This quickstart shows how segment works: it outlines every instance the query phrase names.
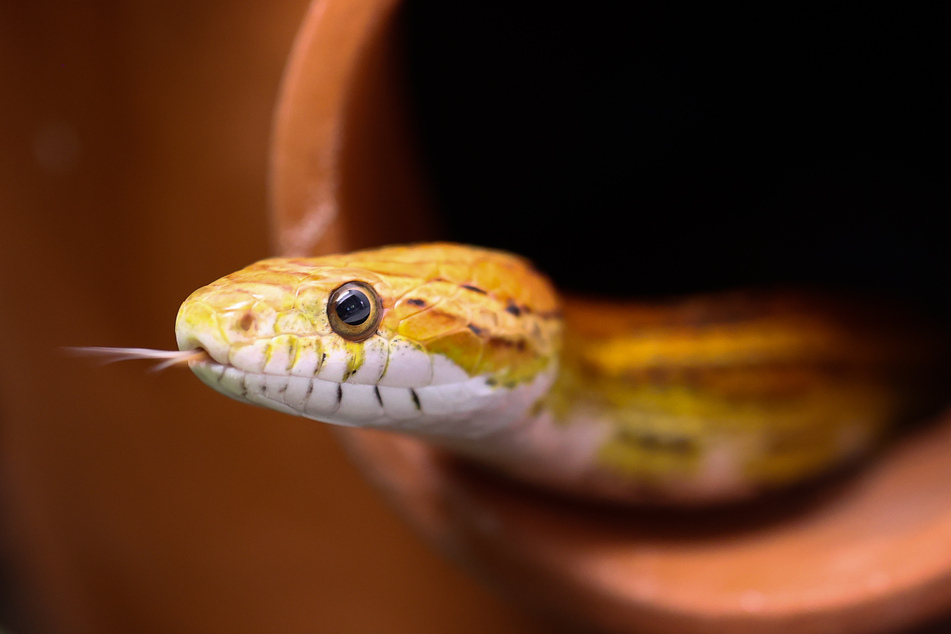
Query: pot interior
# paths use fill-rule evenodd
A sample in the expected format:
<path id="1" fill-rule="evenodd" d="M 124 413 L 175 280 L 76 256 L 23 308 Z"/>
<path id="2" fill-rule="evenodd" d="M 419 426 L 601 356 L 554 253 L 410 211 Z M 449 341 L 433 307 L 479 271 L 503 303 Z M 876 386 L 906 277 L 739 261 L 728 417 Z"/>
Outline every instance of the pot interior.
<path id="1" fill-rule="evenodd" d="M 947 154 L 940 124 L 948 111 L 942 19 L 925 9 L 874 4 L 856 8 L 758 5 L 730 10 L 718 4 L 647 3 L 615 9 L 559 11 L 515 3 L 455 3 L 409 0 L 400 14 L 410 87 L 411 116 L 445 231 L 441 237 L 516 251 L 530 257 L 561 286 L 574 291 L 645 298 L 747 287 L 811 286 L 885 295 L 950 314 L 947 238 L 938 226 L 950 203 L 946 175 L 935 158 Z"/>

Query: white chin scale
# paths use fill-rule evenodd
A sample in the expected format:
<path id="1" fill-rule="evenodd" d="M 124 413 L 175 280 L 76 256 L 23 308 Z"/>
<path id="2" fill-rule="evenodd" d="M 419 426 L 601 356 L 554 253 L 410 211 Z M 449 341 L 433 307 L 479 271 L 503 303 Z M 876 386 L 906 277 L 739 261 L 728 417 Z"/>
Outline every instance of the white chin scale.
<path id="1" fill-rule="evenodd" d="M 233 398 L 286 413 L 340 425 L 387 429 L 435 437 L 476 438 L 496 431 L 523 417 L 528 409 L 548 390 L 553 379 L 553 372 L 542 373 L 531 382 L 508 388 L 489 384 L 486 376 L 474 377 L 455 382 L 412 387 L 341 382 L 312 377 L 245 372 L 229 366 L 206 362 L 193 364 L 192 369 L 201 380 L 214 389 Z"/>

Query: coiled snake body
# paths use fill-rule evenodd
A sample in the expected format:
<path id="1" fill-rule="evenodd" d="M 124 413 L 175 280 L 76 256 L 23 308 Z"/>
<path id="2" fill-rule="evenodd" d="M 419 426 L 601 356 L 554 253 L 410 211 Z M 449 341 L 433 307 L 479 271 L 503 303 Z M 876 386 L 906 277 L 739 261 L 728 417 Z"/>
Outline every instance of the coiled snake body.
<path id="1" fill-rule="evenodd" d="M 451 243 L 390 247 L 317 258 L 281 258 L 261 261 L 196 291 L 182 304 L 175 327 L 179 349 L 205 351 L 189 365 L 204 382 L 231 398 L 322 421 L 413 434 L 527 481 L 586 496 L 621 501 L 711 501 L 728 499 L 807 478 L 868 450 L 918 402 L 917 380 L 936 357 L 930 338 L 921 330 L 897 325 L 874 311 L 807 293 L 730 293 L 646 305 L 559 298 L 549 281 L 522 258 L 501 252 Z"/>

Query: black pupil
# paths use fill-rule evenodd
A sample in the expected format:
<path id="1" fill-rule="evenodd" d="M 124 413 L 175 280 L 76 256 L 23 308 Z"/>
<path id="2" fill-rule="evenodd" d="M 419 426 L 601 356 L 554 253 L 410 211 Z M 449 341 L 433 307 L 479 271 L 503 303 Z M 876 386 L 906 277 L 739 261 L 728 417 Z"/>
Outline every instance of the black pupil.
<path id="1" fill-rule="evenodd" d="M 371 312 L 371 305 L 369 300 L 363 292 L 356 290 L 345 290 L 337 299 L 335 309 L 338 317 L 345 323 L 352 326 L 360 325 L 367 320 Z"/>

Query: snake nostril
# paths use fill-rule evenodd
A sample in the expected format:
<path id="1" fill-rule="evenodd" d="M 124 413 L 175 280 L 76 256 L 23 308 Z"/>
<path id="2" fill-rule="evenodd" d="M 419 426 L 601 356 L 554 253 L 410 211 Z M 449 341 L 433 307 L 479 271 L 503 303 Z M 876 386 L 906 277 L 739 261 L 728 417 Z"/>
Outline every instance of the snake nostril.
<path id="1" fill-rule="evenodd" d="M 238 327 L 243 331 L 247 332 L 253 327 L 254 323 L 254 317 L 251 311 L 246 311 L 240 318 L 237 322 Z"/>

